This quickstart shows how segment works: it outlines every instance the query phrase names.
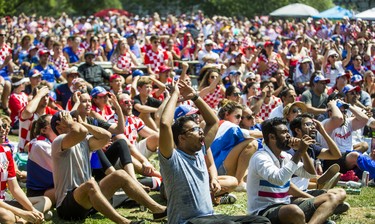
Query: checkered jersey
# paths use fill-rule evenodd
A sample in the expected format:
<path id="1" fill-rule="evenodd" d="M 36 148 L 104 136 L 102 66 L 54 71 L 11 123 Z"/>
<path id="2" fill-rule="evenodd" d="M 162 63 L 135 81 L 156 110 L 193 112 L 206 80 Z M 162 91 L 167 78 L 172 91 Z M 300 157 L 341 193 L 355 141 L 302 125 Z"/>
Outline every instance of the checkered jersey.
<path id="1" fill-rule="evenodd" d="M 93 52 L 95 56 L 94 60 L 97 60 L 99 56 L 101 56 L 103 51 L 105 50 L 100 46 L 96 49 L 93 49 L 88 47 L 87 49 L 86 47 L 86 52 Z"/>
<path id="2" fill-rule="evenodd" d="M 208 93 L 203 99 L 211 108 L 216 109 L 219 103 L 224 97 L 221 93 L 221 86 L 219 85 L 217 85 L 213 93 Z"/>
<path id="3" fill-rule="evenodd" d="M 18 120 L 19 112 L 27 105 L 28 101 L 28 96 L 23 92 L 19 93 L 12 93 L 9 98 L 9 108 L 11 111 L 10 117 L 12 122 L 11 125 L 13 126 L 15 121 L 17 121 Z"/>
<path id="4" fill-rule="evenodd" d="M 260 54 L 259 57 L 259 61 L 262 61 L 266 63 L 267 65 L 267 69 L 260 75 L 267 77 L 273 76 L 271 75 L 278 70 L 279 66 L 276 60 L 269 60 L 264 54 Z M 278 58 L 281 56 L 277 54 L 276 58 L 277 57 Z M 271 54 L 275 54 L 277 53 L 273 53 Z"/>
<path id="5" fill-rule="evenodd" d="M 259 117 L 263 120 L 269 119 L 268 118 L 272 110 L 282 103 L 281 99 L 277 97 L 273 96 L 271 96 L 270 102 L 267 104 L 263 103 L 258 114 Z"/>
<path id="6" fill-rule="evenodd" d="M 161 49 L 160 49 L 156 52 L 152 51 L 152 49 L 151 49 L 146 52 L 144 64 L 146 65 L 150 65 L 153 72 L 158 73 L 159 71 L 159 67 L 163 65 L 166 65 L 166 61 L 168 60 L 168 55 L 166 51 Z"/>
<path id="7" fill-rule="evenodd" d="M 115 113 L 115 111 L 110 107 L 112 106 L 106 105 L 103 110 L 104 111 L 99 110 L 101 109 L 94 105 L 92 105 L 92 110 L 100 114 L 105 120 L 105 121 L 112 120 Z"/>
<path id="8" fill-rule="evenodd" d="M 138 117 L 134 116 L 136 115 L 132 115 L 130 116 L 126 116 L 125 119 L 125 130 L 124 134 L 129 140 L 132 144 L 135 144 L 137 142 L 138 136 L 138 132 L 143 129 L 145 125 L 143 121 Z"/>
<path id="9" fill-rule="evenodd" d="M 4 63 L 5 59 L 8 55 L 12 54 L 12 50 L 7 44 L 3 44 L 2 48 L 0 50 L 0 65 L 2 65 Z"/>
<path id="10" fill-rule="evenodd" d="M 86 49 L 90 48 L 89 47 L 89 41 L 88 43 L 85 39 L 82 43 L 81 41 L 81 45 L 80 43 L 79 47 Z"/>
<path id="11" fill-rule="evenodd" d="M 120 69 L 129 69 L 135 65 L 133 64 L 129 53 L 125 52 L 127 53 L 120 55 L 116 58 L 114 58 L 111 60 L 112 64 L 117 66 Z"/>
<path id="12" fill-rule="evenodd" d="M 56 59 L 52 56 L 49 57 L 49 63 L 53 64 L 57 69 L 60 73 L 64 72 L 65 70 L 69 68 L 68 62 L 67 62 L 66 58 L 62 55 L 60 55 L 60 56 L 56 58 Z"/>
<path id="13" fill-rule="evenodd" d="M 12 180 L 16 178 L 16 174 L 14 164 L 14 162 L 10 148 L 3 148 L 3 146 L 0 146 L 0 170 L 1 182 L 0 197 L 0 201 L 4 201 L 5 199 L 5 191 L 7 187 L 7 182 L 8 180 Z"/>

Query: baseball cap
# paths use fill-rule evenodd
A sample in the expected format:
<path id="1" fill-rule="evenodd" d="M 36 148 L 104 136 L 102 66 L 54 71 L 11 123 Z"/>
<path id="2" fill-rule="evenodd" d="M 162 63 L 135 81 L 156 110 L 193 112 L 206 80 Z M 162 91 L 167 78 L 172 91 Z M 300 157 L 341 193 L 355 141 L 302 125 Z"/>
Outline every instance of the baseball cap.
<path id="1" fill-rule="evenodd" d="M 254 79 L 256 78 L 256 76 L 253 72 L 249 72 L 243 76 L 244 81 L 245 80 L 249 78 Z"/>
<path id="2" fill-rule="evenodd" d="M 78 74 L 78 67 L 76 66 L 72 66 L 71 68 L 67 69 L 66 73 L 67 71 L 67 75 L 72 74 Z"/>
<path id="3" fill-rule="evenodd" d="M 358 92 L 362 89 L 358 86 L 355 86 L 355 87 L 351 85 L 346 85 L 342 90 L 342 91 L 345 95 L 349 92 L 355 91 Z"/>
<path id="4" fill-rule="evenodd" d="M 307 56 L 302 58 L 300 63 L 303 64 L 301 63 L 312 62 L 311 58 Z"/>
<path id="5" fill-rule="evenodd" d="M 336 79 L 337 79 L 343 76 L 346 76 L 349 81 L 350 77 L 350 74 L 345 72 L 346 73 L 341 73 L 337 75 Z"/>
<path id="6" fill-rule="evenodd" d="M 183 116 L 194 114 L 198 112 L 198 109 L 195 108 L 187 105 L 182 105 L 178 106 L 175 110 L 174 117 L 175 120 Z"/>
<path id="7" fill-rule="evenodd" d="M 93 88 L 90 94 L 93 98 L 99 96 L 104 96 L 108 94 L 108 93 L 104 88 L 100 86 L 95 86 L 97 87 Z"/>
<path id="8" fill-rule="evenodd" d="M 34 45 L 33 45 L 28 49 L 28 53 L 29 52 L 35 49 L 38 50 L 39 49 L 38 46 Z"/>
<path id="9" fill-rule="evenodd" d="M 302 38 L 304 37 L 300 35 L 296 35 L 295 40 L 297 40 Z"/>
<path id="10" fill-rule="evenodd" d="M 357 74 L 353 75 L 353 77 L 349 80 L 353 83 L 362 82 L 363 80 L 362 76 L 358 74 Z"/>
<path id="11" fill-rule="evenodd" d="M 215 43 L 210 39 L 206 39 L 204 43 L 206 44 L 204 45 L 212 45 Z"/>
<path id="12" fill-rule="evenodd" d="M 229 73 L 229 75 L 239 75 L 242 73 L 240 71 L 236 70 L 231 70 Z"/>
<path id="13" fill-rule="evenodd" d="M 322 75 L 318 75 L 314 78 L 313 82 L 316 83 L 320 81 L 325 81 L 326 83 L 330 83 L 330 79 L 326 78 Z"/>
<path id="14" fill-rule="evenodd" d="M 38 53 L 39 57 L 40 57 L 46 54 L 50 55 L 50 52 L 47 50 L 40 50 Z"/>
<path id="15" fill-rule="evenodd" d="M 33 77 L 42 76 L 42 75 L 39 70 L 35 69 L 31 69 L 28 74 L 28 75 L 30 78 Z"/>
<path id="16" fill-rule="evenodd" d="M 334 50 L 329 50 L 328 55 L 328 57 L 335 55 L 338 56 L 338 53 Z"/>
<path id="17" fill-rule="evenodd" d="M 159 72 L 161 73 L 170 71 L 172 69 L 170 67 L 163 65 L 159 67 Z"/>
<path id="18" fill-rule="evenodd" d="M 289 43 L 288 46 L 289 51 L 292 46 L 297 46 L 297 43 L 293 41 Z"/>
<path id="19" fill-rule="evenodd" d="M 233 55 L 236 57 L 240 55 L 242 56 L 244 54 L 240 52 L 232 52 L 232 56 Z"/>
<path id="20" fill-rule="evenodd" d="M 295 102 L 287 104 L 285 107 L 284 105 L 283 114 L 284 117 L 290 113 L 290 111 L 293 106 L 296 106 L 301 109 L 302 114 L 303 113 L 307 112 L 307 108 L 304 102 L 296 101 Z"/>
<path id="21" fill-rule="evenodd" d="M 94 56 L 96 55 L 92 52 L 86 52 L 84 56 L 85 58 L 90 55 Z"/>
<path id="22" fill-rule="evenodd" d="M 270 41 L 266 41 L 264 45 L 264 49 L 265 48 L 269 46 L 273 46 L 275 44 Z"/>
<path id="23" fill-rule="evenodd" d="M 117 74 L 112 74 L 114 75 L 111 75 L 109 80 L 111 83 L 114 79 L 121 78 L 121 76 Z"/>
<path id="24" fill-rule="evenodd" d="M 144 76 L 144 72 L 141 70 L 137 69 L 132 72 L 132 76 L 133 78 L 137 76 Z"/>

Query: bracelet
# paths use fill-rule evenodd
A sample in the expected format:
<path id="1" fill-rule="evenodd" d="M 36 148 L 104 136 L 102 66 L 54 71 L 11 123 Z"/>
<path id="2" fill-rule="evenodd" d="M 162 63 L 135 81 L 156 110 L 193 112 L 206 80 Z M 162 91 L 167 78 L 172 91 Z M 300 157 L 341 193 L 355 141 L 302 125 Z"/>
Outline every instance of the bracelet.
<path id="1" fill-rule="evenodd" d="M 194 97 L 191 98 L 191 99 L 194 103 L 199 97 L 199 96 L 196 92 L 194 96 Z"/>

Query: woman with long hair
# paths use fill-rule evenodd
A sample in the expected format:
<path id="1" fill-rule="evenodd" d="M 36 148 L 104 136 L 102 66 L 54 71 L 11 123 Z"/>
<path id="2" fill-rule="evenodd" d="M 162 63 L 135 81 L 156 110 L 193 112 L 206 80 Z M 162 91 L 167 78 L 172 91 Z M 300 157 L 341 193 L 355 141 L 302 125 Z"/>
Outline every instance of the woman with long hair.
<path id="1" fill-rule="evenodd" d="M 90 39 L 89 45 L 86 51 L 87 52 L 93 52 L 95 56 L 94 60 L 97 61 L 105 61 L 105 59 L 106 59 L 104 50 L 102 46 L 100 46 L 99 37 L 95 35 L 96 36 L 92 36 Z"/>
<path id="2" fill-rule="evenodd" d="M 258 83 L 254 82 L 249 82 L 251 83 L 247 83 L 245 87 L 243 89 L 242 94 L 240 99 L 240 103 L 245 106 L 250 106 L 251 100 L 252 102 L 252 97 L 253 97 L 257 96 L 259 91 L 259 87 L 260 87 Z"/>
<path id="3" fill-rule="evenodd" d="M 268 41 L 264 44 L 264 48 L 261 51 L 259 55 L 259 61 L 258 72 L 261 76 L 262 80 L 267 79 L 271 77 L 273 73 L 277 72 L 278 69 L 288 69 L 284 64 L 280 55 L 277 53 L 273 51 L 274 44 L 272 42 Z"/>
<path id="4" fill-rule="evenodd" d="M 236 177 L 239 184 L 235 190 L 236 191 L 246 191 L 246 184 L 244 179 L 246 174 L 249 161 L 252 156 L 258 148 L 258 144 L 256 140 L 250 136 L 248 130 L 242 130 L 239 125 L 242 117 L 243 108 L 242 105 L 236 102 L 225 99 L 221 102 L 222 106 L 218 113 L 220 120 L 218 130 L 214 140 L 211 145 L 211 149 L 218 172 L 219 175 L 228 175 Z"/>
<path id="5" fill-rule="evenodd" d="M 21 65 L 24 60 L 27 57 L 29 49 L 32 47 L 34 38 L 32 35 L 28 34 L 26 35 L 24 35 L 21 40 L 20 43 L 19 47 L 15 50 L 14 55 L 14 61 L 19 65 Z"/>
<path id="6" fill-rule="evenodd" d="M 219 69 L 215 66 L 209 65 L 202 68 L 200 77 L 203 77 L 198 88 L 199 92 L 199 96 L 213 109 L 217 109 L 218 106 L 220 101 L 224 98 L 225 94 L 225 88 L 221 80 L 221 75 Z"/>
<path id="7" fill-rule="evenodd" d="M 330 83 L 326 86 L 331 87 L 332 87 L 336 81 L 337 76 L 345 72 L 344 68 L 345 68 L 350 61 L 351 59 L 351 50 L 349 50 L 347 56 L 342 62 L 339 58 L 340 56 L 335 49 L 336 48 L 332 48 L 334 49 L 326 50 L 324 57 L 322 65 L 322 73 L 324 77 L 330 79 Z"/>
<path id="8" fill-rule="evenodd" d="M 131 75 L 132 73 L 132 67 L 137 66 L 138 64 L 136 56 L 130 51 L 125 39 L 120 39 L 117 44 L 115 49 L 111 57 L 110 61 L 112 62 L 113 68 L 114 73 L 124 76 L 125 80 L 127 84 L 131 83 L 132 79 Z"/>

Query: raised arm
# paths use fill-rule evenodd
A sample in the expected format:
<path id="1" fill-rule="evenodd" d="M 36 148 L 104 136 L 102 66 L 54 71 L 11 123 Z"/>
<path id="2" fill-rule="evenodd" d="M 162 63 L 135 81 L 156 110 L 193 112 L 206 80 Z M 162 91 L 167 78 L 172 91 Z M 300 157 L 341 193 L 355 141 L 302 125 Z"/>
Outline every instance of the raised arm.
<path id="1" fill-rule="evenodd" d="M 50 89 L 46 86 L 45 86 L 38 90 L 37 88 L 37 92 L 33 99 L 30 101 L 22 112 L 21 115 L 21 119 L 25 120 L 31 118 L 34 113 L 35 113 L 42 98 L 49 94 Z"/>
<path id="2" fill-rule="evenodd" d="M 88 124 L 89 123 L 82 122 L 82 124 L 86 129 L 87 127 L 88 132 L 92 134 L 93 135 L 89 140 L 89 147 L 91 151 L 97 150 L 102 148 L 106 145 L 107 145 L 111 138 L 111 133 L 108 131 L 100 127 Z"/>
<path id="3" fill-rule="evenodd" d="M 179 90 L 177 84 L 178 86 L 179 81 L 177 81 L 174 91 L 171 96 L 167 103 L 161 116 L 160 123 L 159 149 L 160 153 L 166 158 L 170 158 L 172 155 L 174 144 L 173 135 L 171 126 L 173 121 L 174 113 L 176 105 L 179 95 Z"/>
<path id="4" fill-rule="evenodd" d="M 77 122 L 75 122 L 69 112 L 65 111 L 63 111 L 59 113 L 60 119 L 61 120 L 56 122 L 59 128 L 63 130 L 67 129 L 71 129 L 70 130 L 65 136 L 62 141 L 61 145 L 62 151 L 70 148 L 76 145 L 85 139 L 88 132 L 87 128 L 86 128 L 81 124 Z"/>
<path id="5" fill-rule="evenodd" d="M 125 131 L 125 119 L 122 110 L 116 97 L 113 93 L 110 93 L 109 97 L 109 101 L 112 105 L 114 107 L 115 111 L 118 116 L 118 122 L 114 124 L 112 124 L 108 130 L 110 133 L 115 134 L 123 134 Z"/>
<path id="6" fill-rule="evenodd" d="M 337 106 L 336 103 L 337 102 L 333 100 L 329 102 L 328 101 L 327 107 L 328 105 L 328 111 L 329 109 L 332 113 L 331 117 L 329 119 L 324 125 L 324 127 L 328 134 L 329 133 L 330 133 L 335 129 L 341 126 L 344 121 L 344 118 L 341 111 L 340 110 Z"/>
<path id="7" fill-rule="evenodd" d="M 334 160 L 338 159 L 342 156 L 340 151 L 337 145 L 333 140 L 328 134 L 324 128 L 320 121 L 314 119 L 313 121 L 314 121 L 317 131 L 319 132 L 327 143 L 328 147 L 328 149 L 326 148 L 322 149 L 321 152 L 318 157 L 320 159 L 330 160 Z"/>

